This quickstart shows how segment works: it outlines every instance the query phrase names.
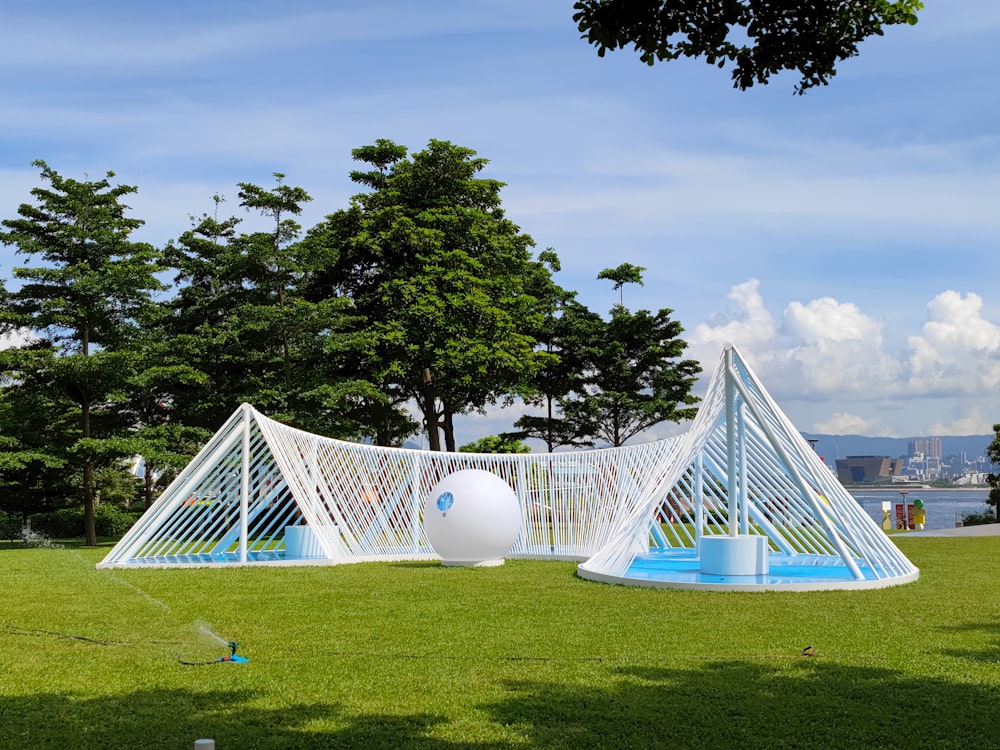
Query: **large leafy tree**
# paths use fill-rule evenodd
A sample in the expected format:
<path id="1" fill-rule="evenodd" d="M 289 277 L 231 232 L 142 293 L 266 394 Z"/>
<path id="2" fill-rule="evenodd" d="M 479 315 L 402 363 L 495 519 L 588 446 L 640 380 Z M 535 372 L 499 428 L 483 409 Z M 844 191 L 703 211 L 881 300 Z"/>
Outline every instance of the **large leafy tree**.
<path id="1" fill-rule="evenodd" d="M 310 431 L 338 437 L 359 437 L 366 431 L 356 416 L 356 403 L 372 385 L 346 376 L 341 363 L 359 347 L 358 336 L 347 330 L 355 321 L 349 300 L 336 297 L 306 298 L 303 291 L 324 259 L 313 254 L 314 246 L 298 242 L 301 228 L 295 219 L 310 196 L 300 188 L 284 185 L 282 174 L 276 174 L 277 184 L 270 190 L 250 183 L 239 184 L 240 206 L 267 219 L 266 230 L 240 233 L 241 219 L 204 215 L 167 250 L 167 258 L 177 271 L 178 293 L 159 322 L 161 362 L 171 365 L 157 370 L 168 420 L 214 430 L 241 402 L 249 402 L 281 420 Z"/>
<path id="2" fill-rule="evenodd" d="M 422 414 L 431 449 L 439 449 L 455 450 L 454 415 L 482 409 L 517 392 L 540 363 L 533 334 L 542 325 L 544 304 L 530 292 L 529 283 L 540 267 L 531 257 L 532 240 L 505 216 L 500 200 L 501 182 L 479 176 L 488 162 L 470 149 L 432 139 L 424 150 L 408 156 L 406 148 L 385 139 L 375 144 L 352 151 L 354 158 L 369 168 L 352 172 L 351 179 L 369 189 L 353 197 L 350 207 L 329 216 L 314 232 L 314 240 L 336 250 L 336 258 L 316 287 L 320 296 L 348 296 L 365 319 L 372 337 L 369 366 L 373 381 L 383 385 L 389 401 L 412 400 Z"/>
<path id="3" fill-rule="evenodd" d="M 606 321 L 585 310 L 575 310 L 571 313 L 584 319 L 576 325 L 585 326 L 587 343 L 581 353 L 586 360 L 573 394 L 560 400 L 566 418 L 578 426 L 579 431 L 617 447 L 641 432 L 663 421 L 678 421 L 693 418 L 697 400 L 690 392 L 701 369 L 696 361 L 680 359 L 688 344 L 679 337 L 684 330 L 679 323 L 671 318 L 672 310 L 663 308 L 655 314 L 645 310 L 634 312 L 617 303 Z M 601 278 L 615 279 L 613 273 L 602 272 Z M 641 278 L 628 278 L 628 283 L 641 283 Z"/>
<path id="4" fill-rule="evenodd" d="M 607 51 L 633 46 L 646 64 L 692 56 L 722 68 L 731 63 L 734 86 L 744 91 L 757 83 L 766 84 L 772 75 L 788 69 L 801 75 L 796 89 L 799 94 L 814 86 L 827 84 L 841 61 L 857 56 L 859 43 L 874 35 L 882 35 L 886 26 L 917 23 L 916 12 L 924 6 L 919 0 L 688 0 L 576 0 L 573 18 L 583 36 L 603 56 Z"/>
<path id="5" fill-rule="evenodd" d="M 153 294 L 163 287 L 155 275 L 161 270 L 159 250 L 148 244 L 134 241 L 131 236 L 144 222 L 126 215 L 125 197 L 137 191 L 134 186 L 112 185 L 113 172 L 96 181 L 65 178 L 42 161 L 35 162 L 45 186 L 31 190 L 35 202 L 20 205 L 18 218 L 3 220 L 0 243 L 16 247 L 17 253 L 35 261 L 35 265 L 15 268 L 12 275 L 21 285 L 7 294 L 0 309 L 0 322 L 8 329 L 31 330 L 37 338 L 29 344 L 5 351 L 0 359 L 6 389 L 46 396 L 59 418 L 48 433 L 50 443 L 81 476 L 85 540 L 88 545 L 96 544 L 94 517 L 96 501 L 96 474 L 101 467 L 111 466 L 135 450 L 128 425 L 117 408 L 129 379 L 138 370 L 139 358 L 133 346 L 141 320 L 152 305 Z"/>

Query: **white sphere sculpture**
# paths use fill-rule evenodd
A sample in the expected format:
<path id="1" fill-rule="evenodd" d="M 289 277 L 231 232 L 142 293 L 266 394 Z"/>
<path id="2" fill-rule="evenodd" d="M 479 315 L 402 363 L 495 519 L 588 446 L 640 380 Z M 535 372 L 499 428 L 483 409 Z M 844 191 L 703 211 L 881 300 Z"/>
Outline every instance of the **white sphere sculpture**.
<path id="1" fill-rule="evenodd" d="M 517 539 L 521 526 L 521 513 L 516 494 L 505 481 L 493 473 L 478 469 L 466 469 L 452 473 L 438 482 L 424 501 L 424 528 L 429 541 L 446 566 L 495 566 L 504 564 L 503 557 Z"/>

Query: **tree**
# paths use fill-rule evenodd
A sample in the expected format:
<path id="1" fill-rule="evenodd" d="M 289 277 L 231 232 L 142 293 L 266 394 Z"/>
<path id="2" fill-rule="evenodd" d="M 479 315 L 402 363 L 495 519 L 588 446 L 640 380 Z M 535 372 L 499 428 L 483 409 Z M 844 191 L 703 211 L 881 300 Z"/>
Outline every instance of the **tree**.
<path id="1" fill-rule="evenodd" d="M 43 394 L 32 393 L 24 389 L 0 389 L 0 509 L 19 518 L 21 527 L 32 513 L 54 510 L 78 500 L 70 482 L 63 447 L 58 444 L 59 434 L 53 434 L 52 426 L 59 421 L 59 414 L 54 410 L 52 401 Z"/>
<path id="2" fill-rule="evenodd" d="M 593 348 L 605 329 L 600 317 L 575 300 L 573 293 L 567 293 L 556 309 L 547 318 L 546 325 L 539 339 L 548 358 L 533 380 L 535 390 L 540 395 L 536 398 L 525 398 L 528 403 L 543 403 L 547 412 L 542 416 L 526 414 L 515 420 L 516 436 L 523 438 L 534 438 L 544 441 L 548 452 L 552 452 L 558 447 L 587 447 L 593 444 L 589 425 L 567 417 L 563 410 L 564 403 L 573 392 L 582 390 L 584 377 L 590 362 L 600 354 Z"/>
<path id="3" fill-rule="evenodd" d="M 801 77 L 795 91 L 800 94 L 817 85 L 826 85 L 836 73 L 836 64 L 858 54 L 858 45 L 872 35 L 883 36 L 885 26 L 918 23 L 916 12 L 924 6 L 919 0 L 726 0 L 711 3 L 698 0 L 576 0 L 573 17 L 583 38 L 596 47 L 599 55 L 632 45 L 646 64 L 683 57 L 703 57 L 707 63 L 723 68 L 732 62 L 734 87 L 745 90 L 757 83 L 766 84 L 772 74 L 795 69 Z"/>
<path id="4" fill-rule="evenodd" d="M 515 437 L 501 435 L 497 436 L 487 436 L 470 443 L 464 445 L 459 448 L 459 452 L 471 453 L 510 454 L 522 454 L 531 453 L 531 448 Z"/>
<path id="5" fill-rule="evenodd" d="M 351 152 L 356 160 L 368 164 L 372 169 L 351 172 L 351 179 L 370 189 L 353 197 L 349 208 L 332 214 L 312 234 L 337 256 L 315 291 L 322 297 L 348 296 L 374 336 L 369 359 L 370 379 L 386 388 L 387 400 L 412 399 L 423 416 L 431 450 L 442 449 L 455 450 L 453 417 L 512 397 L 542 362 L 531 333 L 541 327 L 544 305 L 527 289 L 530 278 L 539 272 L 530 255 L 532 240 L 504 216 L 499 194 L 504 183 L 478 176 L 488 163 L 470 149 L 431 139 L 426 149 L 408 156 L 406 148 L 385 139 Z"/>
<path id="6" fill-rule="evenodd" d="M 701 369 L 695 360 L 679 360 L 688 344 L 678 337 L 684 331 L 679 323 L 671 319 L 672 309 L 661 309 L 655 315 L 645 310 L 633 313 L 618 303 L 613 308 L 608 322 L 580 311 L 587 325 L 586 348 L 580 353 L 585 359 L 585 367 L 572 394 L 560 402 L 567 419 L 578 425 L 581 433 L 594 436 L 617 448 L 644 430 L 663 421 L 679 421 L 694 417 L 697 398 L 689 394 Z"/>
<path id="7" fill-rule="evenodd" d="M 169 367 L 159 367 L 161 394 L 150 384 L 152 400 L 164 403 L 170 421 L 214 430 L 243 402 L 250 402 L 277 419 L 315 433 L 342 438 L 363 437 L 366 430 L 359 420 L 357 401 L 375 388 L 369 382 L 345 377 L 343 362 L 365 345 L 350 300 L 336 295 L 307 299 L 306 290 L 327 258 L 316 255 L 316 245 L 298 241 L 301 228 L 293 218 L 310 198 L 304 190 L 283 184 L 283 174 L 275 173 L 276 185 L 269 190 L 250 183 L 239 183 L 240 207 L 262 214 L 270 223 L 265 231 L 239 233 L 241 219 L 205 215 L 166 249 L 168 259 L 177 272 L 178 293 L 157 325 L 161 333 L 151 345 Z"/>
<path id="8" fill-rule="evenodd" d="M 19 218 L 3 220 L 0 243 L 17 247 L 17 253 L 37 259 L 37 266 L 15 268 L 12 275 L 23 283 L 17 290 L 8 293 L 0 310 L 0 323 L 7 329 L 31 329 L 41 338 L 30 344 L 5 352 L 1 362 L 6 388 L 46 394 L 74 422 L 72 437 L 63 448 L 62 457 L 81 470 L 86 544 L 95 545 L 96 470 L 121 460 L 131 449 L 128 424 L 124 424 L 116 407 L 126 381 L 136 371 L 137 355 L 131 348 L 138 330 L 137 322 L 153 303 L 152 294 L 164 287 L 155 276 L 161 269 L 159 251 L 148 244 L 131 241 L 131 236 L 144 222 L 126 216 L 125 197 L 137 191 L 134 186 L 112 185 L 113 171 L 98 181 L 80 181 L 63 177 L 42 161 L 34 162 L 48 186 L 31 189 L 36 203 L 19 206 Z"/>
<path id="9" fill-rule="evenodd" d="M 991 506 L 994 518 L 1000 522 L 1000 475 L 990 473 L 988 477 L 988 483 L 991 488 L 987 501 L 987 505 Z M 995 436 L 987 448 L 987 456 L 992 465 L 1000 465 L 1000 424 L 994 424 L 993 428 Z"/>
<path id="10" fill-rule="evenodd" d="M 606 268 L 599 272 L 597 276 L 597 280 L 607 279 L 615 282 L 613 289 L 620 292 L 620 297 L 619 304 L 623 304 L 623 288 L 626 283 L 635 283 L 643 287 L 642 272 L 646 270 L 646 267 L 637 266 L 626 262 L 615 268 Z"/>

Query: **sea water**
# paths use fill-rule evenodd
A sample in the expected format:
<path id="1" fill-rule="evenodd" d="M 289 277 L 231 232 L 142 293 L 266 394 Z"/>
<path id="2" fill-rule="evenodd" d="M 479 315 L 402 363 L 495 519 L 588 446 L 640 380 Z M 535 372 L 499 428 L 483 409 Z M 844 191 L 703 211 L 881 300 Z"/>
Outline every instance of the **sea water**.
<path id="1" fill-rule="evenodd" d="M 909 489 L 906 494 L 906 505 L 912 505 L 917 498 L 923 500 L 926 513 L 926 521 L 925 530 L 953 528 L 961 524 L 963 514 L 982 513 L 988 509 L 986 503 L 989 493 L 989 488 L 963 490 L 945 489 L 933 489 L 925 490 Z M 903 504 L 903 495 L 898 491 L 891 490 L 879 491 L 865 491 L 855 490 L 851 492 L 868 514 L 880 525 L 883 519 L 882 502 L 890 502 L 890 517 L 895 528 L 896 504 Z"/>

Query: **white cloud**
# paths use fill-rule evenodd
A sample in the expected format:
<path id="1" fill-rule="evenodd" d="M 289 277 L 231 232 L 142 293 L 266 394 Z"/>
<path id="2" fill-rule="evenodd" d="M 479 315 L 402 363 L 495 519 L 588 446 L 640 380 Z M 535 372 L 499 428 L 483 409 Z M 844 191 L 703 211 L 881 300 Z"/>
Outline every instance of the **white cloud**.
<path id="1" fill-rule="evenodd" d="M 943 436 L 985 435 L 993 432 L 993 425 L 1000 420 L 1000 414 L 994 414 L 991 419 L 984 415 L 979 407 L 973 407 L 967 414 L 947 424 L 939 423 L 932 424 L 928 432 L 930 435 Z"/>
<path id="2" fill-rule="evenodd" d="M 689 339 L 691 351 L 702 363 L 711 362 L 718 358 L 718 353 L 726 344 L 732 344 L 749 352 L 769 349 L 773 346 L 777 331 L 776 322 L 764 306 L 763 298 L 759 291 L 760 283 L 759 279 L 752 279 L 732 287 L 726 297 L 735 307 L 727 313 L 708 322 L 696 324 Z"/>
<path id="3" fill-rule="evenodd" d="M 836 435 L 862 435 L 884 437 L 897 437 L 892 431 L 885 427 L 876 419 L 868 419 L 857 415 L 844 412 L 839 412 L 831 415 L 829 419 L 823 422 L 819 422 L 813 425 L 813 432 Z"/>
<path id="4" fill-rule="evenodd" d="M 756 278 L 734 286 L 727 297 L 735 309 L 695 326 L 690 337 L 691 350 L 706 369 L 706 379 L 725 343 L 734 343 L 794 422 L 813 423 L 815 431 L 841 434 L 897 435 L 902 434 L 986 434 L 1000 417 L 1000 326 L 984 317 L 982 297 L 973 293 L 941 292 L 927 304 L 927 320 L 920 335 L 908 336 L 908 350 L 896 354 L 887 349 L 883 322 L 865 313 L 859 306 L 829 297 L 787 303 L 778 326 L 766 305 Z"/>
<path id="5" fill-rule="evenodd" d="M 777 395 L 788 399 L 835 398 L 856 395 L 871 397 L 896 391 L 901 368 L 898 362 L 882 351 L 882 325 L 862 312 L 856 305 L 827 297 L 805 303 L 791 301 L 785 309 L 780 327 L 766 308 L 756 278 L 733 287 L 726 297 L 737 306 L 735 311 L 720 319 L 696 325 L 690 337 L 691 350 L 704 366 L 727 343 L 734 343 L 765 383 Z"/>
<path id="6" fill-rule="evenodd" d="M 951 289 L 936 296 L 927 305 L 927 320 L 920 335 L 909 336 L 908 341 L 911 352 L 909 360 L 911 375 L 909 385 L 911 391 L 923 394 L 939 394 L 943 392 L 986 393 L 995 392 L 1000 386 L 1000 327 L 982 317 L 983 299 L 976 293 L 962 294 Z"/>
<path id="7" fill-rule="evenodd" d="M 860 341 L 879 348 L 882 343 L 881 326 L 875 321 L 862 313 L 858 307 L 851 303 L 841 303 L 829 297 L 810 301 L 805 305 L 797 301 L 791 301 L 785 311 L 783 322 L 784 332 L 807 345 L 819 346 L 825 343 L 839 343 L 849 341 Z"/>
<path id="8" fill-rule="evenodd" d="M 19 348 L 34 341 L 38 338 L 33 332 L 28 329 L 18 329 L 14 331 L 0 335 L 0 350 L 4 349 Z"/>

